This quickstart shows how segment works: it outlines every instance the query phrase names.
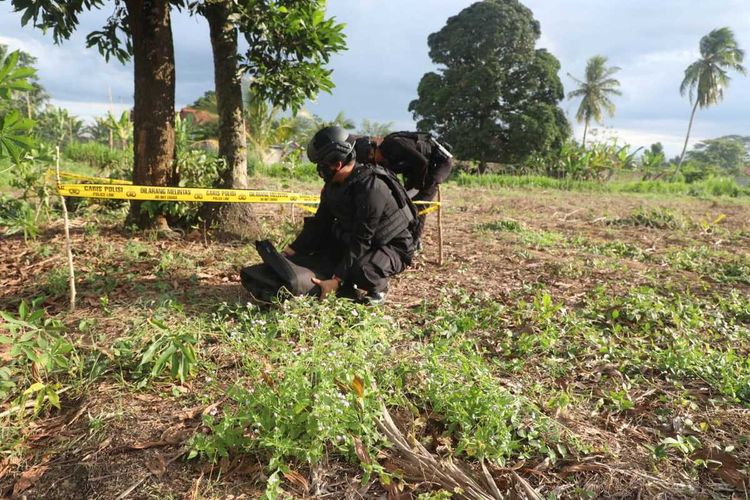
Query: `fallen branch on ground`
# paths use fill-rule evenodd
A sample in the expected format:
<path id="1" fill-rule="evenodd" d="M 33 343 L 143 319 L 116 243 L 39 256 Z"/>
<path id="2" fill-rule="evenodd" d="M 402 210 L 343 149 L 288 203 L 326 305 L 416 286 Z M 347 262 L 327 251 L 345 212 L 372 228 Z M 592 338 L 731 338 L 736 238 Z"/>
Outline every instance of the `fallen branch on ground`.
<path id="1" fill-rule="evenodd" d="M 396 425 L 386 407 L 383 406 L 381 420 L 377 422 L 379 429 L 392 444 L 402 459 L 406 460 L 420 478 L 438 484 L 449 491 L 459 493 L 462 497 L 474 500 L 503 500 L 508 497 L 501 493 L 494 479 L 482 462 L 483 480 L 477 479 L 450 458 L 437 458 L 432 454 L 419 442 L 415 441 L 410 444 Z M 516 488 L 518 494 L 522 498 L 533 500 L 541 500 L 542 496 L 537 493 L 529 483 L 514 472 L 508 477 Z"/>

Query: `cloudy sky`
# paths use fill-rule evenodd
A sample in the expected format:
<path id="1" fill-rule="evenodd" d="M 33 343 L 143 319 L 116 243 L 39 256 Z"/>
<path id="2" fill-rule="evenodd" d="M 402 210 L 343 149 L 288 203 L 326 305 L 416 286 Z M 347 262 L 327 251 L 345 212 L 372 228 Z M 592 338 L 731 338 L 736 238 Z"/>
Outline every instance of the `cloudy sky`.
<path id="1" fill-rule="evenodd" d="M 679 153 L 691 107 L 678 91 L 684 68 L 698 56 L 698 40 L 715 27 L 730 26 L 734 31 L 741 46 L 750 52 L 750 0 L 564 0 L 525 0 L 543 26 L 539 46 L 548 48 L 562 63 L 561 77 L 567 92 L 573 85 L 566 73 L 582 76 L 587 58 L 600 53 L 622 68 L 618 75 L 624 95 L 616 101 L 618 114 L 605 122 L 606 134 L 614 134 L 632 144 L 643 147 L 660 140 L 671 154 Z M 422 75 L 433 68 L 427 54 L 426 36 L 442 27 L 448 18 L 471 4 L 474 0 L 329 0 L 329 12 L 346 25 L 349 50 L 333 59 L 334 79 L 337 86 L 332 95 L 323 94 L 306 108 L 328 119 L 341 111 L 359 123 L 364 118 L 393 123 L 397 129 L 415 126 L 407 109 Z M 40 80 L 58 104 L 85 118 L 107 112 L 111 92 L 115 110 L 130 108 L 132 101 L 132 66 L 105 62 L 95 49 L 85 49 L 85 34 L 101 26 L 110 13 L 105 10 L 82 16 L 80 29 L 72 39 L 56 47 L 49 36 L 20 24 L 20 15 L 12 12 L 9 2 L 0 2 L 0 43 L 28 51 L 39 59 Z M 174 24 L 177 70 L 177 105 L 188 104 L 212 86 L 212 66 L 207 24 L 201 19 L 175 13 Z M 750 135 L 750 78 L 735 75 L 721 105 L 698 113 L 693 137 L 697 140 L 733 133 Z M 577 103 L 566 101 L 561 104 L 572 120 Z M 576 124 L 578 137 L 583 129 Z M 745 64 L 750 67 L 750 53 Z"/>

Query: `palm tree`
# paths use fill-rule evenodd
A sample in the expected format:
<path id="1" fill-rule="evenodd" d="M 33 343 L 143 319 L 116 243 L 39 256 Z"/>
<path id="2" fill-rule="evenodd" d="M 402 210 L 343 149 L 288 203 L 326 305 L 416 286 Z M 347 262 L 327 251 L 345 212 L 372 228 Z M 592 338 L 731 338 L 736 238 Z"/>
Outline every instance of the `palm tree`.
<path id="1" fill-rule="evenodd" d="M 243 89 L 244 97 L 245 120 L 248 146 L 255 154 L 258 159 L 265 163 L 271 146 L 287 141 L 293 132 L 292 119 L 279 116 L 281 109 L 260 97 L 248 87 Z"/>
<path id="2" fill-rule="evenodd" d="M 104 124 L 118 140 L 121 149 L 127 149 L 130 141 L 133 136 L 133 126 L 130 117 L 130 111 L 123 111 L 119 119 L 118 119 L 110 112 L 107 113 Z"/>
<path id="3" fill-rule="evenodd" d="M 685 75 L 680 87 L 680 92 L 683 96 L 687 90 L 691 103 L 695 97 L 684 146 L 675 173 L 679 172 L 684 159 L 694 118 L 698 107 L 705 108 L 717 103 L 723 99 L 723 89 L 728 86 L 730 78 L 727 73 L 729 69 L 733 69 L 742 74 L 746 74 L 746 69 L 742 64 L 744 57 L 744 51 L 739 48 L 731 28 L 725 27 L 712 31 L 700 40 L 700 51 L 701 57 L 686 68 Z"/>
<path id="4" fill-rule="evenodd" d="M 567 95 L 568 99 L 582 97 L 581 102 L 576 114 L 576 121 L 585 123 L 582 143 L 585 147 L 587 131 L 592 118 L 598 123 L 602 123 L 602 115 L 605 110 L 610 118 L 615 113 L 615 106 L 610 97 L 623 95 L 619 89 L 620 82 L 612 76 L 621 69 L 616 66 L 606 67 L 607 60 L 606 56 L 596 55 L 587 60 L 585 81 L 580 80 L 568 74 L 579 86 L 576 90 L 572 91 Z"/>

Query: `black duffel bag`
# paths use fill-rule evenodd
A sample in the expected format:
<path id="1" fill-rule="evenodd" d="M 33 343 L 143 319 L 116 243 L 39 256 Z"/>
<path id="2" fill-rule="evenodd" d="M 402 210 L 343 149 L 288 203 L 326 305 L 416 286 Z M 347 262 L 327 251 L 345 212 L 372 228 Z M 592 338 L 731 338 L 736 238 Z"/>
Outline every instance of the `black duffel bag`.
<path id="1" fill-rule="evenodd" d="M 278 252 L 271 242 L 267 240 L 256 241 L 256 248 L 263 262 L 241 269 L 240 274 L 242 285 L 252 296 L 256 300 L 264 302 L 270 302 L 275 298 L 283 299 L 289 296 L 303 296 L 307 295 L 316 296 L 320 294 L 320 288 L 312 282 L 312 278 L 325 279 L 331 277 L 332 269 L 329 263 L 317 259 L 313 256 L 299 256 L 287 257 Z"/>

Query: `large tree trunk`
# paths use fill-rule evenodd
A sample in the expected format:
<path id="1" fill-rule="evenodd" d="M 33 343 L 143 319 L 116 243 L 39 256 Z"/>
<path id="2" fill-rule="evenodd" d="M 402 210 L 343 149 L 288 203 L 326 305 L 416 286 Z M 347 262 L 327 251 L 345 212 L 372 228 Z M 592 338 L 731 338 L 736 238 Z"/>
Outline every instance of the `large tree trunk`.
<path id="1" fill-rule="evenodd" d="M 237 44 L 238 35 L 236 27 L 229 19 L 231 12 L 227 2 L 220 0 L 204 3 L 202 12 L 209 24 L 214 63 L 216 99 L 219 117 L 219 154 L 227 164 L 222 176 L 222 187 L 229 189 L 249 189 L 247 169 L 247 143 L 243 111 L 241 72 L 238 67 Z M 245 204 L 223 204 L 212 206 L 207 218 L 209 222 L 218 224 L 225 231 L 243 237 L 256 237 L 258 232 L 251 205 Z"/>
<path id="2" fill-rule="evenodd" d="M 683 163 L 687 148 L 692 127 L 694 119 L 699 102 L 697 98 L 693 107 L 690 118 L 689 125 L 687 132 L 686 137 L 681 155 L 674 175 L 677 175 L 680 171 L 681 167 Z"/>
<path id="3" fill-rule="evenodd" d="M 175 112 L 175 65 L 169 0 L 125 0 L 128 12 L 128 21 L 132 37 L 134 60 L 134 108 L 133 112 L 134 134 L 134 159 L 133 180 L 136 185 L 174 186 L 178 180 L 174 168 L 175 138 L 174 128 Z M 128 220 L 142 228 L 152 225 L 159 229 L 168 229 L 165 215 L 156 215 L 154 220 L 141 211 L 142 202 L 132 202 Z"/>

